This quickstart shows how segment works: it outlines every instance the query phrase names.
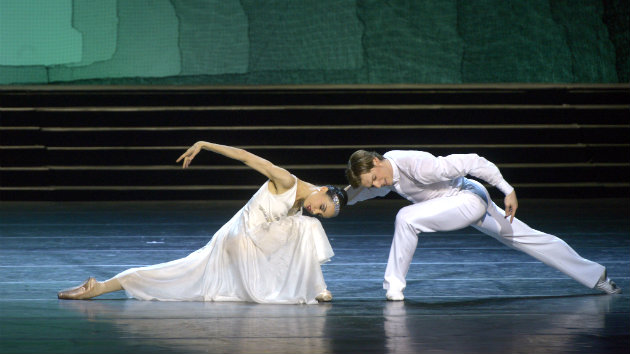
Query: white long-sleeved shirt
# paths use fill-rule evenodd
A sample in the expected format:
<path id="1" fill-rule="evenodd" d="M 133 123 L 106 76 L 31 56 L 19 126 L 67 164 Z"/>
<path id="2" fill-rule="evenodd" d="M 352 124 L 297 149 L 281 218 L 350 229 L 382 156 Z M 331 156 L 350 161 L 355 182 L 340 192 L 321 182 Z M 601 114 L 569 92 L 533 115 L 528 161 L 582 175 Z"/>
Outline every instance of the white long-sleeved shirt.
<path id="1" fill-rule="evenodd" d="M 470 175 L 486 182 L 497 188 L 507 195 L 514 190 L 503 178 L 498 168 L 488 160 L 475 154 L 455 154 L 442 157 L 436 157 L 427 152 L 419 151 L 392 150 L 382 155 L 392 164 L 393 174 L 392 185 L 379 188 L 370 188 L 362 187 L 348 189 L 348 204 L 352 204 L 379 196 L 384 196 L 392 190 L 412 202 L 416 203 L 435 198 L 449 196 L 459 193 L 462 189 L 466 189 L 468 180 L 464 176 Z"/>

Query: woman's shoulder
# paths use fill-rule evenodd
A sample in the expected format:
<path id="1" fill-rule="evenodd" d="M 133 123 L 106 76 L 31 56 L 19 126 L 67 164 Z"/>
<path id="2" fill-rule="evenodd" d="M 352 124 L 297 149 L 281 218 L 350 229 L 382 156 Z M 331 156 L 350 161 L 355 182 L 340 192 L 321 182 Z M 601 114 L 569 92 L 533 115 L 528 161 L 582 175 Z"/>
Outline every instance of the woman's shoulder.
<path id="1" fill-rule="evenodd" d="M 267 183 L 268 190 L 270 194 L 278 196 L 282 196 L 286 194 L 290 194 L 292 191 L 296 190 L 300 182 L 305 183 L 300 180 L 295 176 L 291 174 L 291 178 L 290 181 L 285 181 L 281 182 L 268 180 Z"/>

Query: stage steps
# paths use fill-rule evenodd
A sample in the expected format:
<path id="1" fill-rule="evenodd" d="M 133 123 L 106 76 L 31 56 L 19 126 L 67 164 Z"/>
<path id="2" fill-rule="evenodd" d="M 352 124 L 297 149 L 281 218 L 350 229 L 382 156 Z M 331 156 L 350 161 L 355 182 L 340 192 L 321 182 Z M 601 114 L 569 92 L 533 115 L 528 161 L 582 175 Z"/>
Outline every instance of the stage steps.
<path id="1" fill-rule="evenodd" d="M 462 86 L 417 86 L 221 87 L 5 87 L 0 90 L 0 200 L 146 200 L 247 199 L 265 179 L 244 166 L 218 155 L 203 152 L 188 170 L 183 170 L 174 161 L 197 139 L 243 147 L 289 169 L 300 178 L 317 183 L 345 185 L 344 170 L 348 155 L 360 148 L 384 152 L 391 149 L 419 149 L 438 155 L 475 152 L 496 163 L 521 198 L 629 197 L 630 193 L 630 88 L 626 85 L 466 85 Z M 493 189 L 492 196 L 499 198 L 500 194 Z"/>

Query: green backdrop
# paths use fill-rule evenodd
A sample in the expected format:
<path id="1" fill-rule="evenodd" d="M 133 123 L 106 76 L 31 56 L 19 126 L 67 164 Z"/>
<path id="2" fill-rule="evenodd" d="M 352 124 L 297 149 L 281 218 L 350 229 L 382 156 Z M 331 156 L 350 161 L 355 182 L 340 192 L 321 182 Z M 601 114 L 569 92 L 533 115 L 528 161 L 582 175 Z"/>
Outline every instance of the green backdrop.
<path id="1" fill-rule="evenodd" d="M 0 84 L 209 84 L 279 84 L 504 83 L 606 83 L 629 82 L 630 0 L 241 0 L 0 0 Z"/>

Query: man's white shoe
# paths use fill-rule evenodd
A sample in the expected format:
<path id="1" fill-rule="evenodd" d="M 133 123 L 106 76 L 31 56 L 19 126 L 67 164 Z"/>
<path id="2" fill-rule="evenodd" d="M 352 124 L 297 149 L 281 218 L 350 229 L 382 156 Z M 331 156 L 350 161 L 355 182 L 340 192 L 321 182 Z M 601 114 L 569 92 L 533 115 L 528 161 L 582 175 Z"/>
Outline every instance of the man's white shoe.
<path id="1" fill-rule="evenodd" d="M 604 272 L 604 273 L 597 283 L 595 287 L 595 289 L 597 289 L 603 292 L 605 292 L 609 294 L 618 294 L 622 292 L 621 288 L 618 287 L 612 280 L 607 277 L 606 272 Z"/>
<path id="2" fill-rule="evenodd" d="M 388 290 L 386 294 L 386 296 L 387 300 L 392 301 L 400 301 L 404 300 L 404 296 L 402 292 L 400 291 L 396 291 Z"/>

